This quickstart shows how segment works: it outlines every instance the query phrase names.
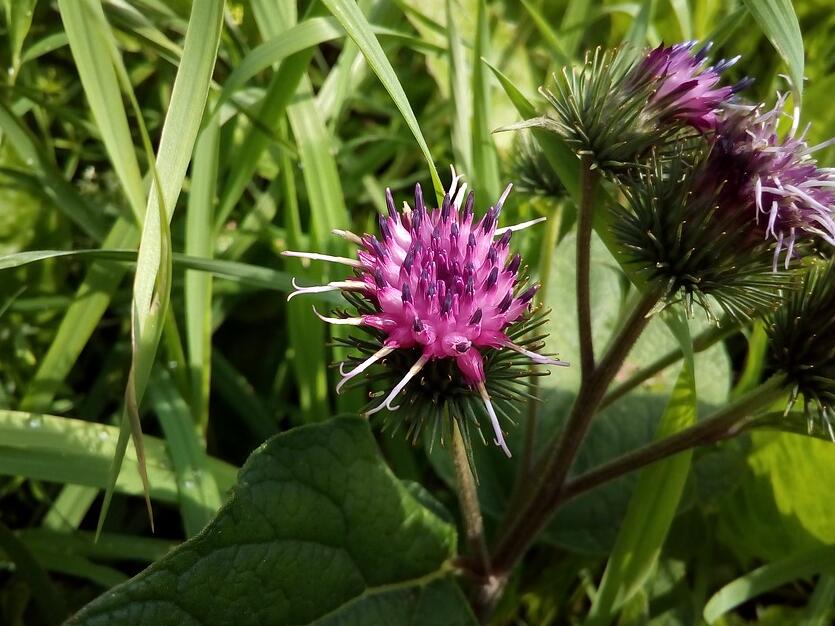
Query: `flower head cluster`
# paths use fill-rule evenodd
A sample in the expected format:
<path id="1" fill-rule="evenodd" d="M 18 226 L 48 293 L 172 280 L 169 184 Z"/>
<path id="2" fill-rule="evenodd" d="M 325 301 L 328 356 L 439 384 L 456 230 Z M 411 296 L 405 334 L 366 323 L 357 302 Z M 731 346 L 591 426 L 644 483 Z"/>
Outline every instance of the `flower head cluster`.
<path id="1" fill-rule="evenodd" d="M 789 266 L 797 240 L 804 236 L 818 237 L 835 246 L 835 168 L 819 168 L 812 155 L 818 149 L 831 144 L 835 139 L 810 147 L 805 140 L 805 131 L 798 136 L 799 110 L 790 115 L 785 112 L 785 97 L 780 96 L 774 108 L 764 112 L 761 107 L 728 115 L 718 124 L 709 165 L 713 179 L 725 181 L 724 200 L 726 204 L 744 207 L 745 214 L 753 217 L 758 235 L 775 241 L 773 265 L 776 270 L 780 253 L 785 249 L 785 268 Z M 792 120 L 788 133 L 782 138 L 778 132 L 778 124 L 784 117 Z"/>
<path id="2" fill-rule="evenodd" d="M 711 66 L 707 66 L 707 54 L 711 46 L 709 43 L 696 52 L 697 41 L 690 41 L 666 47 L 662 44 L 645 55 L 631 73 L 631 82 L 640 86 L 648 77 L 655 86 L 647 105 L 648 115 L 662 124 L 685 124 L 703 132 L 715 129 L 719 119 L 719 109 L 750 82 L 746 79 L 732 86 L 720 86 L 721 73 L 736 63 L 740 57 L 720 61 Z"/>
<path id="3" fill-rule="evenodd" d="M 386 191 L 388 214 L 379 218 L 379 238 L 368 234 L 361 237 L 344 231 L 338 233 L 360 246 L 356 260 L 310 253 L 289 252 L 284 254 L 347 264 L 355 268 L 356 274 L 350 279 L 315 287 L 298 287 L 292 295 L 337 289 L 355 292 L 366 302 L 364 314 L 354 318 L 320 317 L 327 322 L 360 326 L 378 331 L 384 338 L 378 350 L 344 374 L 336 390 L 394 352 L 416 352 L 418 356 L 382 402 L 367 412 L 372 414 L 383 409 L 396 410 L 394 399 L 433 361 L 453 361 L 464 383 L 479 393 L 492 423 L 496 444 L 509 454 L 486 384 L 484 351 L 508 349 L 524 355 L 535 363 L 561 365 L 565 363 L 538 354 L 513 341 L 507 331 L 525 315 L 537 290 L 537 285 L 524 289 L 520 280 L 521 256 L 510 252 L 512 232 L 532 223 L 498 229 L 498 219 L 510 189 L 510 184 L 496 203 L 480 218 L 474 214 L 474 193 L 466 194 L 466 186 L 453 171 L 453 179 L 440 207 L 432 209 L 426 206 L 420 185 L 415 188 L 414 206 L 398 211 L 390 190 Z"/>
<path id="4" fill-rule="evenodd" d="M 708 45 L 697 51 L 695 41 L 667 47 L 661 46 L 648 52 L 636 61 L 628 50 L 598 51 L 588 55 L 582 67 L 564 68 L 561 75 L 555 76 L 557 93 L 543 90 L 543 94 L 553 107 L 555 115 L 531 119 L 519 126 L 537 126 L 556 132 L 579 153 L 590 155 L 598 166 L 606 170 L 618 171 L 647 157 L 653 149 L 680 137 L 713 130 L 717 123 L 720 109 L 749 81 L 743 81 L 734 86 L 720 86 L 721 73 L 736 62 L 736 58 L 707 66 Z"/>

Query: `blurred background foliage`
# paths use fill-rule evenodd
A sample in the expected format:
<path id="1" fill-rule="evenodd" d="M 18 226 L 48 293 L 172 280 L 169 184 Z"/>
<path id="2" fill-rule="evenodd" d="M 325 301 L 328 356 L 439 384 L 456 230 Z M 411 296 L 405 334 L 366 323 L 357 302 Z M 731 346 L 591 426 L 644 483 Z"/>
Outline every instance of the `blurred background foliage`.
<path id="1" fill-rule="evenodd" d="M 215 512 L 246 456 L 272 434 L 362 406 L 358 391 L 336 397 L 330 363 L 339 357 L 306 302 L 284 302 L 291 274 L 310 284 L 327 277 L 326 268 L 289 262 L 278 255 L 287 248 L 343 251 L 331 228 L 372 231 L 388 185 L 400 201 L 417 181 L 431 189 L 430 172 L 401 111 L 354 42 L 348 40 L 321 2 L 300 0 L 227 1 L 209 95 L 193 94 L 173 149 L 175 158 L 192 160 L 170 224 L 174 262 L 170 308 L 142 410 L 156 531 L 152 534 L 142 502 L 135 452 L 129 448 L 99 543 L 92 541 L 114 452 L 131 358 L 132 257 L 68 256 L 22 265 L 18 254 L 0 260 L 0 624 L 46 624 L 115 585 L 197 532 Z M 516 0 L 358 0 L 399 80 L 444 182 L 448 162 L 465 171 L 483 210 L 507 179 L 515 182 L 507 223 L 548 215 L 549 225 L 516 238 L 533 273 L 546 283 L 545 301 L 553 308 L 552 348 L 576 361 L 570 204 L 559 182 L 522 134 L 490 132 L 520 119 L 516 109 L 482 58 L 531 98 L 561 64 L 598 45 L 612 46 L 637 33 L 649 46 L 691 39 L 714 40 L 713 58 L 743 56 L 728 79 L 756 78 L 745 97 L 772 102 L 787 67 L 741 3 L 731 0 L 564 1 Z M 157 147 L 169 109 L 192 6 L 185 0 L 113 0 L 93 1 L 3 0 L 0 48 L 0 256 L 35 250 L 135 250 L 152 169 L 142 133 Z M 723 624 L 828 624 L 833 616 L 834 578 L 802 569 L 803 557 L 835 545 L 835 447 L 798 435 L 759 433 L 700 453 L 657 569 L 621 615 L 621 623 L 698 624 L 706 599 L 724 585 L 772 562 L 778 565 L 764 592 L 717 619 Z M 529 558 L 498 611 L 496 624 L 567 624 L 587 607 L 627 505 L 633 478 L 590 492 L 566 508 Z M 835 17 L 830 0 L 798 0 L 794 5 L 803 35 L 806 62 L 803 112 L 812 145 L 835 135 Z M 672 366 L 608 409 L 594 426 L 578 464 L 586 468 L 651 439 L 677 370 Z M 699 403 L 715 407 L 763 373 L 761 338 L 737 334 L 698 356 Z M 443 503 L 455 509 L 446 457 L 382 434 L 378 442 L 396 476 L 428 485 Z M 612 331 L 629 295 L 624 276 L 600 245 L 594 264 L 595 333 L 603 340 Z M 481 499 L 490 524 L 504 510 L 514 475 L 494 449 L 478 447 Z M 545 382 L 542 430 L 555 429 L 577 385 L 576 371 L 556 372 Z M 676 347 L 661 324 L 651 328 L 630 357 L 624 376 Z M 322 19 L 283 48 L 264 46 L 298 23 Z M 212 61 L 211 33 L 196 60 Z M 835 147 L 818 154 L 823 165 L 832 165 Z M 125 73 L 103 72 L 117 57 Z M 182 129 L 202 123 L 196 142 Z"/>

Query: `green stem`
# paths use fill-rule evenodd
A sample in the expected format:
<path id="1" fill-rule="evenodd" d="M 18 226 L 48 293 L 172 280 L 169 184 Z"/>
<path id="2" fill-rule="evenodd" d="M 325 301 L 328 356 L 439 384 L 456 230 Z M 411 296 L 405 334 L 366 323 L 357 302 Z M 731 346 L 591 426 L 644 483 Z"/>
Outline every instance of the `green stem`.
<path id="1" fill-rule="evenodd" d="M 543 505 L 552 500 L 559 494 L 593 417 L 596 413 L 605 392 L 630 350 L 648 322 L 647 316 L 660 298 L 658 290 L 650 289 L 640 299 L 597 367 L 581 385 L 565 427 L 553 444 L 548 446 L 549 454 L 536 473 L 541 479 L 527 503 L 516 512 L 506 531 L 497 543 L 493 561 L 495 572 L 509 572 L 522 556 L 528 547 L 550 518 L 550 514 Z"/>
<path id="2" fill-rule="evenodd" d="M 604 409 L 643 383 L 659 373 L 682 358 L 683 354 L 680 347 L 667 353 L 646 367 L 636 372 L 626 380 L 613 388 L 606 394 L 600 406 L 600 410 Z M 739 325 L 732 323 L 712 326 L 701 333 L 693 339 L 693 348 L 694 354 L 703 351 L 739 330 Z"/>
<path id="3" fill-rule="evenodd" d="M 479 505 L 476 484 L 471 468 L 469 455 L 457 420 L 452 419 L 452 443 L 451 448 L 452 458 L 455 470 L 457 494 L 462 517 L 465 534 L 471 555 L 478 559 L 480 571 L 486 573 L 490 572 L 490 565 L 484 533 L 483 521 Z"/>
<path id="4" fill-rule="evenodd" d="M 702 421 L 669 437 L 653 442 L 602 465 L 566 482 L 562 490 L 543 505 L 551 513 L 559 506 L 570 499 L 601 485 L 616 479 L 624 475 L 683 451 L 721 441 L 739 434 L 745 427 L 747 418 L 756 412 L 768 406 L 784 394 L 784 379 L 779 376 L 776 375 L 741 398 Z"/>
<path id="5" fill-rule="evenodd" d="M 582 155 L 581 160 L 581 195 L 578 210 L 577 238 L 576 243 L 576 290 L 581 370 L 584 381 L 590 376 L 594 367 L 594 353 L 591 320 L 590 289 L 590 255 L 594 199 L 599 179 L 599 172 L 593 168 L 593 161 L 589 155 Z"/>

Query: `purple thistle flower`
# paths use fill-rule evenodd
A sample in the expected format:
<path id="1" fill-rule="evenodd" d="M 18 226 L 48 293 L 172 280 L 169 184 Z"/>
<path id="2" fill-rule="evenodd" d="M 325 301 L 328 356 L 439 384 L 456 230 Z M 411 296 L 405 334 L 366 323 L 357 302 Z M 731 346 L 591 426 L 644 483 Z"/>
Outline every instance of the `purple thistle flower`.
<path id="1" fill-rule="evenodd" d="M 479 392 L 491 421 L 497 445 L 510 456 L 486 386 L 483 351 L 487 349 L 511 349 L 539 364 L 562 365 L 566 363 L 537 354 L 511 341 L 505 330 L 527 312 L 538 286 L 519 292 L 517 285 L 521 260 L 518 255 L 512 256 L 509 244 L 512 232 L 542 221 L 538 220 L 497 229 L 498 216 L 513 185 L 508 185 L 496 203 L 479 219 L 473 214 L 474 193 L 466 194 L 466 186 L 452 168 L 453 179 L 440 208 L 429 209 L 425 204 L 420 185 L 415 186 L 415 207 L 405 205 L 398 213 L 390 189 L 386 191 L 388 214 L 380 218 L 380 239 L 368 234 L 361 237 L 346 231 L 334 232 L 361 246 L 356 259 L 287 251 L 286 255 L 346 264 L 357 269 L 357 276 L 323 286 L 299 287 L 287 299 L 299 294 L 338 290 L 357 291 L 370 305 L 374 312 L 353 318 L 319 317 L 326 322 L 370 327 L 385 333 L 386 339 L 378 351 L 350 371 L 340 370 L 343 377 L 336 390 L 394 351 L 418 348 L 421 355 L 379 405 L 367 412 L 371 415 L 383 409 L 396 410 L 393 401 L 430 361 L 436 359 L 453 359 L 465 382 Z"/>
<path id="2" fill-rule="evenodd" d="M 775 271 L 782 250 L 786 248 L 785 267 L 789 265 L 798 237 L 805 235 L 818 236 L 831 245 L 835 244 L 835 168 L 819 168 L 811 153 L 834 143 L 835 138 L 810 148 L 804 139 L 809 126 L 798 136 L 799 108 L 790 115 L 785 110 L 785 96 L 780 96 L 774 108 L 763 113 L 761 107 L 728 116 L 718 127 L 711 157 L 712 165 L 710 170 L 727 182 L 725 196 L 733 199 L 728 203 L 741 207 L 749 215 L 752 211 L 765 239 L 772 238 L 776 241 L 773 264 Z M 778 124 L 784 116 L 793 120 L 788 133 L 782 139 L 778 133 Z"/>
<path id="3" fill-rule="evenodd" d="M 701 132 L 713 130 L 718 123 L 718 109 L 737 92 L 749 84 L 747 79 L 734 86 L 717 86 L 721 79 L 720 74 L 739 60 L 739 56 L 705 67 L 710 43 L 704 46 L 697 52 L 693 51 L 698 42 L 690 41 L 666 47 L 662 44 L 648 53 L 632 72 L 633 81 L 642 83 L 648 76 L 657 81 L 658 85 L 648 102 L 648 110 L 663 123 L 677 122 L 689 125 Z"/>

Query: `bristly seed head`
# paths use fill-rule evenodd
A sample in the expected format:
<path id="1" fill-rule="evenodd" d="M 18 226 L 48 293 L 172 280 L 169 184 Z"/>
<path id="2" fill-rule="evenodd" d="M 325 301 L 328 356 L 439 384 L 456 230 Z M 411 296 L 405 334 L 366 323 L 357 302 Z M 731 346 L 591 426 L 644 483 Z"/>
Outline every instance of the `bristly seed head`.
<path id="1" fill-rule="evenodd" d="M 362 312 L 356 324 L 378 334 L 383 344 L 364 361 L 350 360 L 355 368 L 344 373 L 338 389 L 378 361 L 402 362 L 401 354 L 417 356 L 383 401 L 366 413 L 370 415 L 385 408 L 394 412 L 393 400 L 415 380 L 416 385 L 431 372 L 443 371 L 457 390 L 466 387 L 483 402 L 493 428 L 496 443 L 510 456 L 490 396 L 508 399 L 509 366 L 502 369 L 500 391 L 488 391 L 492 384 L 485 370 L 485 355 L 510 351 L 521 353 L 537 364 L 562 365 L 566 363 L 533 352 L 541 345 L 532 346 L 519 339 L 537 285 L 520 293 L 524 283 L 519 275 L 521 257 L 515 254 L 509 262 L 511 227 L 502 231 L 500 239 L 495 239 L 498 217 L 511 185 L 479 221 L 474 218 L 472 192 L 463 201 L 466 188 L 453 168 L 453 179 L 440 208 L 426 210 L 420 184 L 415 187 L 415 208 L 397 212 L 391 191 L 386 189 L 387 216 L 380 218 L 381 241 L 371 235 L 362 236 L 356 280 L 362 284 L 362 290 L 352 289 L 351 300 Z M 323 288 L 299 288 L 297 293 Z M 449 369 L 445 363 L 455 363 L 455 372 Z M 370 344 L 363 351 L 370 354 Z M 359 342 L 350 344 L 362 348 Z"/>

